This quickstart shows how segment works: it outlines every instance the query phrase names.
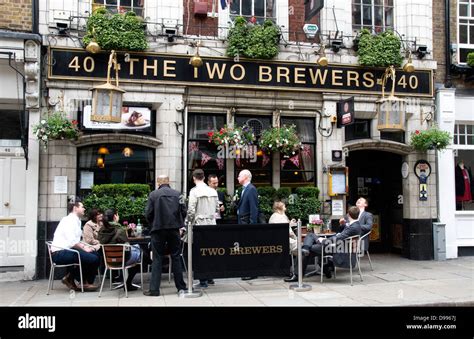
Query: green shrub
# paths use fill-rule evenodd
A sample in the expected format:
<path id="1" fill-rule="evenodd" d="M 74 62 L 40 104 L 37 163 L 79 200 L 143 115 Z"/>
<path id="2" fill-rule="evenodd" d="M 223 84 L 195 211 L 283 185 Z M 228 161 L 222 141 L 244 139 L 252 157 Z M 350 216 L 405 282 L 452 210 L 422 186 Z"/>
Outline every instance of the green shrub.
<path id="1" fill-rule="evenodd" d="M 321 201 L 314 197 L 306 197 L 296 196 L 292 201 L 292 203 L 287 203 L 287 216 L 291 219 L 297 219 L 295 220 L 301 219 L 303 225 L 308 223 L 308 216 L 311 214 L 316 214 L 320 213 L 321 207 Z"/>
<path id="2" fill-rule="evenodd" d="M 124 50 L 141 51 L 148 48 L 148 44 L 146 40 L 145 27 L 142 18 L 138 17 L 134 12 L 128 12 L 124 14 L 117 13 L 113 15 L 104 8 L 99 8 L 91 15 L 87 21 L 87 33 L 83 39 L 83 43 L 86 47 L 91 41 L 95 40 L 103 50 Z"/>
<path id="3" fill-rule="evenodd" d="M 144 214 L 150 189 L 149 185 L 137 184 L 105 184 L 103 185 L 97 185 L 93 186 L 92 191 L 83 201 L 84 205 L 88 211 L 93 208 L 101 209 L 103 211 L 113 208 L 117 210 L 122 221 L 125 221 L 137 223 L 138 219 L 145 225 L 147 222 Z"/>
<path id="4" fill-rule="evenodd" d="M 468 53 L 467 58 L 467 63 L 470 67 L 474 67 L 474 52 L 470 52 L 472 53 Z"/>
<path id="5" fill-rule="evenodd" d="M 386 31 L 376 35 L 371 34 L 370 30 L 364 29 L 360 31 L 360 38 L 358 44 L 358 50 L 357 52 L 360 64 L 364 66 L 379 67 L 387 67 L 391 65 L 400 66 L 403 60 L 401 52 L 401 42 L 399 37 L 391 31 Z"/>
<path id="6" fill-rule="evenodd" d="M 298 196 L 305 198 L 314 198 L 318 199 L 320 191 L 318 187 L 300 187 L 296 189 L 295 192 Z"/>
<path id="7" fill-rule="evenodd" d="M 286 187 L 280 187 L 276 192 L 276 199 L 282 201 L 287 201 L 291 193 L 291 189 Z"/>

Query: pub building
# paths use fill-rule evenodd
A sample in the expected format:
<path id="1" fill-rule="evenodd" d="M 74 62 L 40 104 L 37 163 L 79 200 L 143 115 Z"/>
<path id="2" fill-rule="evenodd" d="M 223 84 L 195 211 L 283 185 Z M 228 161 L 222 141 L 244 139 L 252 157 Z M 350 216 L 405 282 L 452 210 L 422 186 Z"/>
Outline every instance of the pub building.
<path id="1" fill-rule="evenodd" d="M 380 6 L 370 5 L 373 15 L 365 15 L 360 1 L 327 1 L 306 23 L 304 2 L 292 0 L 210 1 L 137 1 L 127 8 L 146 18 L 149 48 L 144 52 L 118 51 L 110 68 L 111 50 L 90 54 L 73 36 L 82 36 L 85 22 L 92 9 L 105 5 L 111 11 L 121 10 L 123 1 L 79 1 L 72 5 L 65 2 L 40 2 L 40 29 L 44 45 L 43 117 L 51 110 L 62 110 L 78 123 L 82 135 L 75 141 L 51 141 L 47 149 L 39 151 L 38 261 L 37 276 L 44 276 L 46 270 L 44 240 L 52 238 L 56 225 L 66 213 L 67 202 L 74 197 L 88 195 L 93 185 L 112 183 L 142 183 L 154 188 L 157 175 L 169 175 L 172 187 L 187 194 L 192 186 L 191 171 L 201 167 L 208 174 L 216 174 L 230 196 L 238 189 L 237 175 L 241 169 L 250 169 L 255 186 L 289 187 L 318 186 L 323 207 L 321 213 L 327 213 L 335 225 L 360 195 L 369 199 L 369 211 L 374 214 L 374 227 L 371 236 L 371 252 L 397 253 L 415 260 L 433 260 L 432 222 L 437 218 L 436 152 L 415 152 L 409 144 L 411 133 L 428 128 L 423 113 L 435 108 L 433 78 L 436 62 L 427 55 L 424 59 L 410 58 L 416 70 L 409 72 L 400 69 L 361 67 L 352 46 L 358 31 L 364 27 L 377 31 L 394 29 L 403 37 L 402 46 L 413 40 L 431 50 L 433 43 L 431 11 L 419 11 L 417 6 L 405 5 L 400 9 L 394 1 L 386 1 Z M 208 141 L 208 132 L 227 126 L 242 126 L 246 124 L 258 135 L 269 127 L 295 124 L 303 148 L 294 158 L 258 151 L 255 158 L 220 158 L 217 147 Z M 281 27 L 280 52 L 273 60 L 263 60 L 226 57 L 226 38 L 231 22 L 240 15 L 257 24 L 268 18 Z M 53 30 L 62 19 L 54 14 L 60 11 L 70 13 L 69 38 Z M 107 80 L 108 70 L 112 75 L 115 97 L 107 102 L 98 93 Z M 197 68 L 189 62 L 199 42 L 202 65 Z M 313 36 L 305 34 L 303 27 L 307 22 L 317 24 L 319 32 Z M 209 15 L 201 16 L 197 3 L 206 4 Z M 40 148 L 38 141 L 30 137 L 30 148 Z M 317 63 L 323 54 L 328 58 L 329 64 Z M 123 109 L 117 114 L 112 111 L 122 103 Z M 430 8 L 428 2 L 420 0 L 418 5 Z M 425 185 L 420 193 L 420 172 Z M 113 102 L 110 111 L 101 110 Z M 322 53 L 320 40 L 326 45 Z"/>

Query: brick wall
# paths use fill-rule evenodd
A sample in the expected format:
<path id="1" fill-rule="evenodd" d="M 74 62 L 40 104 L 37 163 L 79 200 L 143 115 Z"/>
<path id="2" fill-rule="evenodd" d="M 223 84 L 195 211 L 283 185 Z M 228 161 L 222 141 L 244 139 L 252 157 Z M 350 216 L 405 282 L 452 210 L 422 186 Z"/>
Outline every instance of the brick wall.
<path id="1" fill-rule="evenodd" d="M 320 41 L 316 36 L 316 39 L 307 39 L 303 30 L 303 27 L 305 23 L 305 8 L 304 1 L 298 0 L 289 0 L 289 14 L 288 12 L 289 20 L 289 32 L 290 30 L 289 39 L 290 41 L 313 42 Z M 316 16 L 311 19 L 308 23 L 316 24 L 320 27 L 320 11 Z"/>
<path id="2" fill-rule="evenodd" d="M 17 31 L 32 32 L 32 0 L 0 0 L 0 29 Z"/>
<path id="3" fill-rule="evenodd" d="M 205 17 L 201 16 L 197 17 L 194 16 L 194 2 L 197 0 L 183 0 L 184 12 L 183 19 L 184 17 L 184 34 L 190 35 L 213 36 L 217 36 L 218 28 L 218 18 Z M 207 2 L 208 7 L 208 12 L 212 12 L 212 6 L 213 0 L 201 0 L 198 2 Z M 215 11 L 218 12 L 219 8 L 216 8 Z M 220 7 L 220 2 L 218 2 L 218 6 Z M 188 12 L 189 14 L 189 22 L 188 19 Z"/>

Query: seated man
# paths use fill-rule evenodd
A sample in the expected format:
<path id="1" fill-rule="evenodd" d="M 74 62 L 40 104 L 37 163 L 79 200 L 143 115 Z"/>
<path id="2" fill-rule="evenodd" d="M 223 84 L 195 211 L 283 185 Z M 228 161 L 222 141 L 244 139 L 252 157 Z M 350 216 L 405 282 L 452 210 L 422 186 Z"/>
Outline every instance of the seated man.
<path id="1" fill-rule="evenodd" d="M 373 223 L 373 216 L 370 212 L 366 211 L 367 206 L 368 208 L 368 203 L 366 198 L 361 197 L 357 200 L 356 205 L 360 211 L 358 220 L 361 227 L 361 237 L 371 231 Z M 369 247 L 369 237 L 366 237 L 364 240 L 362 250 L 367 251 Z M 341 226 L 346 226 L 348 222 L 348 217 L 344 218 L 341 218 L 339 222 Z"/>
<path id="2" fill-rule="evenodd" d="M 78 263 L 78 257 L 76 253 L 61 248 L 73 249 L 78 250 L 80 256 L 84 282 L 84 290 L 91 291 L 96 290 L 97 286 L 93 285 L 100 261 L 97 253 L 93 247 L 84 244 L 80 242 L 82 232 L 80 219 L 84 214 L 85 210 L 82 202 L 77 202 L 68 204 L 69 215 L 62 218 L 55 231 L 51 248 L 52 254 L 52 260 L 59 265 Z M 77 290 L 78 288 L 74 280 L 80 281 L 80 272 L 78 266 L 70 266 L 66 275 L 61 281 L 71 289 Z"/>
<path id="3" fill-rule="evenodd" d="M 348 211 L 349 222 L 348 226 L 344 228 L 342 232 L 328 238 L 320 237 L 318 238 L 313 232 L 306 235 L 302 248 L 303 258 L 303 276 L 309 261 L 309 260 L 315 256 L 320 256 L 322 252 L 322 248 L 326 249 L 328 245 L 342 241 L 347 238 L 352 236 L 361 234 L 361 228 L 359 223 L 357 220 L 359 216 L 359 210 L 356 206 L 352 206 Z M 332 278 L 331 269 L 334 264 L 332 263 L 324 266 L 324 272 L 327 278 Z M 291 282 L 299 280 L 296 274 L 288 279 L 284 279 L 285 282 Z M 334 257 L 336 258 L 337 252 Z"/>

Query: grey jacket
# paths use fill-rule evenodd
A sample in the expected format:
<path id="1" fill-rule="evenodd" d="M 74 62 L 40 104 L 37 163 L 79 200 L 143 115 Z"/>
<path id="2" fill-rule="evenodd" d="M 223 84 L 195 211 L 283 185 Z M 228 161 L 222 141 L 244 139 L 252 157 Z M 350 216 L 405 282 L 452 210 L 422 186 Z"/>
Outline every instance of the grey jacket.
<path id="1" fill-rule="evenodd" d="M 188 208 L 186 220 L 194 225 L 216 225 L 216 214 L 219 210 L 217 191 L 209 187 L 204 183 L 200 183 L 193 188 L 192 188 L 189 195 Z"/>
<path id="2" fill-rule="evenodd" d="M 361 237 L 367 233 L 371 231 L 373 224 L 373 215 L 369 212 L 365 211 L 361 213 L 360 214 L 358 219 L 361 229 Z M 369 237 L 367 236 L 364 240 L 364 241 L 361 245 L 363 246 L 363 250 L 368 250 L 369 248 Z M 345 219 L 346 221 L 346 226 L 348 223 L 348 218 L 346 215 Z"/>

